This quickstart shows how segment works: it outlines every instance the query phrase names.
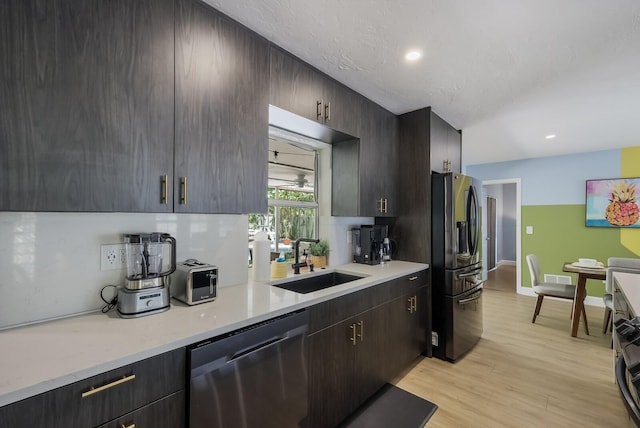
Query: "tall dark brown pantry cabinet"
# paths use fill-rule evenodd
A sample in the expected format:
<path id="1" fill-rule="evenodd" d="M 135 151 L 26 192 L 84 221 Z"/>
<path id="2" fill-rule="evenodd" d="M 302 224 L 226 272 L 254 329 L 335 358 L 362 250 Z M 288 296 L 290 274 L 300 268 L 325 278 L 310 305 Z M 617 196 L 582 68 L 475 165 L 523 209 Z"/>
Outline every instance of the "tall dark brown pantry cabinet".
<path id="1" fill-rule="evenodd" d="M 398 259 L 426 263 L 431 263 L 431 172 L 443 172 L 442 168 L 448 164 L 455 172 L 460 172 L 460 160 L 461 156 L 460 133 L 427 107 L 422 109 L 399 115 L 399 188 L 403 190 L 398 193 L 400 209 L 394 228 L 393 236 L 400 244 L 398 250 Z"/>
<path id="2" fill-rule="evenodd" d="M 175 171 L 174 184 L 177 201 L 173 204 L 176 212 L 231 213 L 266 212 L 268 143 L 269 46 L 266 41 L 215 10 L 196 0 L 177 0 L 176 15 L 175 144 Z"/>
<path id="3" fill-rule="evenodd" d="M 161 204 L 162 177 L 173 173 L 173 81 L 174 77 L 173 0 L 47 0 L 5 0 L 0 5 L 0 167 L 0 211 L 172 211 L 171 199 Z"/>

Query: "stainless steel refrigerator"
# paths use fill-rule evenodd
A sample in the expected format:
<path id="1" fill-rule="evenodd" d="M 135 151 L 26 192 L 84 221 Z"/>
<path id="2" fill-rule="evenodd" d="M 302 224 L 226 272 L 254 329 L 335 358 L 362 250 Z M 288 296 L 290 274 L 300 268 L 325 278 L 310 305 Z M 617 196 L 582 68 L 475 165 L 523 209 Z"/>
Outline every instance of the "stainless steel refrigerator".
<path id="1" fill-rule="evenodd" d="M 432 174 L 432 216 L 431 253 L 433 310 L 432 341 L 433 355 L 439 358 L 454 362 L 472 349 L 481 337 L 483 329 L 482 302 L 482 269 L 480 249 L 481 237 L 481 221 L 480 202 L 481 183 L 474 178 L 456 173 Z"/>

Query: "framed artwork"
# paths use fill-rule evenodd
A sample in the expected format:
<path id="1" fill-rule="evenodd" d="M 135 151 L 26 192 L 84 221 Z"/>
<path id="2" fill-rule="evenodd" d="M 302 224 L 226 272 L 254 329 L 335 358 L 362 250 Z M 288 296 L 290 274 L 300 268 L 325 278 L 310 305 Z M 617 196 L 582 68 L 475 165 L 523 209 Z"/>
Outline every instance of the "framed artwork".
<path id="1" fill-rule="evenodd" d="M 640 195 L 640 178 L 621 178 L 617 179 L 608 179 L 586 180 L 586 226 L 591 227 L 613 227 L 640 228 L 640 209 L 638 203 L 638 198 Z"/>

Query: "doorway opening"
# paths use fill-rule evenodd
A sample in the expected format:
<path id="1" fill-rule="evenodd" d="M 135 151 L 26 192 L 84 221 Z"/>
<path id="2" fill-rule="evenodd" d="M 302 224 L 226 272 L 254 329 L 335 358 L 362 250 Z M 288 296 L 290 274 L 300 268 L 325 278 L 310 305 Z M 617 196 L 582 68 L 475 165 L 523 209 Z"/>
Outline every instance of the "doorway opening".
<path id="1" fill-rule="evenodd" d="M 504 291 L 521 293 L 521 183 L 519 178 L 512 179 L 490 180 L 483 181 L 483 226 L 485 239 L 483 243 L 483 268 L 487 288 L 495 288 Z"/>

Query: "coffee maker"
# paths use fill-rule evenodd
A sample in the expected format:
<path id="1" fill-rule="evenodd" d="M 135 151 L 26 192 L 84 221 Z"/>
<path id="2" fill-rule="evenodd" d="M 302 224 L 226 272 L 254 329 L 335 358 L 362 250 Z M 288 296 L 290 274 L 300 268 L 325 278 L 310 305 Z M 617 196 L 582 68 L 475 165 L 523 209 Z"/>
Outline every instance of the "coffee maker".
<path id="1" fill-rule="evenodd" d="M 152 233 L 124 234 L 127 275 L 125 285 L 118 290 L 117 310 L 120 316 L 124 318 L 140 317 L 165 311 L 170 308 L 169 275 L 176 270 L 176 240 L 167 233 L 152 232 Z"/>
<path id="2" fill-rule="evenodd" d="M 352 242 L 353 262 L 372 265 L 380 264 L 382 259 L 383 245 L 384 240 L 387 236 L 387 225 L 361 225 L 360 227 L 352 230 Z"/>

